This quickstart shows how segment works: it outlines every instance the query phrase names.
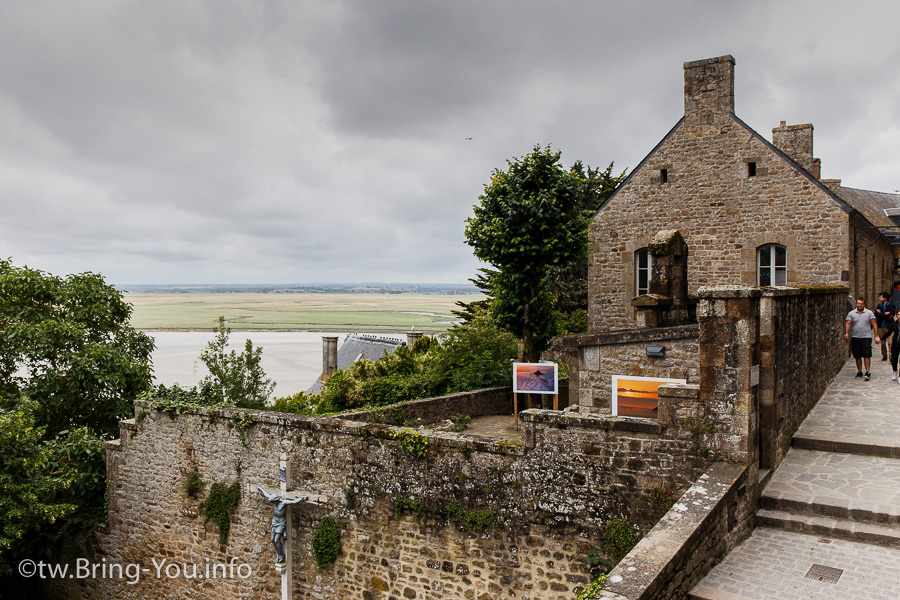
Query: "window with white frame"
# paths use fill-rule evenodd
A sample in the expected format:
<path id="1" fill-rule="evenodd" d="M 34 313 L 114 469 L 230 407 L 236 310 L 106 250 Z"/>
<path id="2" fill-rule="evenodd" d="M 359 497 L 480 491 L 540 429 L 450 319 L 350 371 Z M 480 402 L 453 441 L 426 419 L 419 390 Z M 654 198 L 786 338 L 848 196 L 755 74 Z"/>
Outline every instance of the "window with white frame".
<path id="1" fill-rule="evenodd" d="M 784 246 L 777 244 L 766 244 L 758 248 L 757 253 L 757 270 L 758 274 L 757 281 L 758 285 L 763 286 L 783 286 L 787 285 L 786 276 L 786 257 L 787 251 Z"/>
<path id="2" fill-rule="evenodd" d="M 635 252 L 635 291 L 637 296 L 649 293 L 649 285 L 651 277 L 651 257 L 646 247 Z"/>

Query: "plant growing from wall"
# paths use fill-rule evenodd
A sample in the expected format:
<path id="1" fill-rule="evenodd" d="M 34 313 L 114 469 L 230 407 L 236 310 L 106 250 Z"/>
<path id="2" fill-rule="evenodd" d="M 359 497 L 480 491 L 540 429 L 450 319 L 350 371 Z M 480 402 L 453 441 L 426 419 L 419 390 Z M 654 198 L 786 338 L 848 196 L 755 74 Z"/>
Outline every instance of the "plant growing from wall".
<path id="1" fill-rule="evenodd" d="M 452 431 L 456 432 L 460 432 L 464 431 L 467 427 L 471 420 L 471 417 L 467 415 L 460 415 L 452 415 L 448 418 L 453 424 Z"/>
<path id="2" fill-rule="evenodd" d="M 240 498 L 240 483 L 236 481 L 227 487 L 219 483 L 212 483 L 207 499 L 198 506 L 206 517 L 206 521 L 212 520 L 217 523 L 219 530 L 219 544 L 223 546 L 227 543 L 228 536 L 230 529 L 230 517 L 237 506 Z"/>
<path id="3" fill-rule="evenodd" d="M 247 412 L 240 415 L 235 414 L 233 418 L 233 422 L 238 432 L 242 446 L 249 447 L 246 436 L 247 431 L 256 421 L 252 413 Z"/>
<path id="4" fill-rule="evenodd" d="M 599 600 L 606 582 L 606 575 L 601 575 L 585 588 L 578 592 L 576 599 L 579 600 Z"/>
<path id="5" fill-rule="evenodd" d="M 499 508 L 495 507 L 490 509 L 472 510 L 465 510 L 457 499 L 453 499 L 448 502 L 444 509 L 445 514 L 450 518 L 450 520 L 464 526 L 467 530 L 473 533 L 480 533 L 486 528 L 498 522 Z"/>
<path id="6" fill-rule="evenodd" d="M 584 566 L 589 570 L 592 581 L 606 575 L 612 568 L 609 562 L 600 556 L 596 549 L 591 548 L 583 561 Z"/>
<path id="7" fill-rule="evenodd" d="M 428 438 L 424 435 L 409 429 L 402 429 L 392 434 L 392 438 L 405 450 L 418 459 L 424 459 L 427 455 L 429 445 Z"/>
<path id="8" fill-rule="evenodd" d="M 195 497 L 198 492 L 202 487 L 204 483 L 200 477 L 196 468 L 191 471 L 186 473 L 184 480 L 182 483 L 182 489 L 188 496 Z"/>
<path id="9" fill-rule="evenodd" d="M 329 517 L 325 517 L 320 523 L 314 533 L 312 545 L 314 558 L 320 569 L 325 570 L 333 564 L 337 557 L 340 550 L 340 532 L 335 522 Z"/>
<path id="10" fill-rule="evenodd" d="M 345 501 L 347 508 L 351 508 L 355 505 L 356 499 L 356 490 L 351 485 L 344 490 Z"/>
<path id="11" fill-rule="evenodd" d="M 398 517 L 402 516 L 407 510 L 411 511 L 417 519 L 422 518 L 424 507 L 424 501 L 421 499 L 414 500 L 402 495 L 398 495 L 395 499 L 394 504 L 395 508 L 395 512 Z"/>
<path id="12" fill-rule="evenodd" d="M 636 538 L 634 528 L 628 520 L 622 517 L 618 517 L 610 520 L 603 533 L 604 545 L 610 558 L 616 563 L 626 556 L 636 544 Z"/>

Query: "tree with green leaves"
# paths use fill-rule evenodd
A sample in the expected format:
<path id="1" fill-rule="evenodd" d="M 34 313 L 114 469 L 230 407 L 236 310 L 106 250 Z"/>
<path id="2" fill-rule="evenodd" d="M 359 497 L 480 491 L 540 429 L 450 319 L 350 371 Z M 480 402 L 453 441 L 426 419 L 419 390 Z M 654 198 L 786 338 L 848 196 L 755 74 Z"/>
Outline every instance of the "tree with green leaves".
<path id="1" fill-rule="evenodd" d="M 154 341 L 128 325 L 132 309 L 121 293 L 105 283 L 100 275 L 89 273 L 58 277 L 0 259 L 0 574 L 8 573 L 15 560 L 27 557 L 44 558 L 58 546 L 58 540 L 78 530 L 85 530 L 105 518 L 105 440 L 118 433 L 118 420 L 133 415 L 133 399 L 149 387 L 151 379 L 150 355 Z"/>
<path id="2" fill-rule="evenodd" d="M 466 220 L 465 241 L 473 247 L 475 256 L 498 270 L 490 279 L 494 298 L 491 307 L 492 316 L 496 323 L 523 340 L 525 361 L 536 362 L 557 331 L 555 302 L 548 280 L 548 269 L 584 259 L 587 245 L 587 222 L 582 204 L 585 193 L 583 179 L 560 163 L 561 153 L 536 145 L 530 154 L 507 161 L 508 167 L 505 171 L 495 170 L 480 199 L 480 204 L 474 207 L 474 216 Z"/>
<path id="3" fill-rule="evenodd" d="M 200 384 L 201 392 L 221 403 L 245 408 L 260 409 L 265 408 L 268 400 L 275 386 L 274 382 L 267 377 L 261 365 L 262 348 L 253 346 L 252 340 L 246 340 L 243 352 L 239 353 L 234 350 L 226 352 L 231 329 L 226 326 L 224 316 L 220 316 L 216 336 L 200 354 L 200 359 L 210 372 Z"/>

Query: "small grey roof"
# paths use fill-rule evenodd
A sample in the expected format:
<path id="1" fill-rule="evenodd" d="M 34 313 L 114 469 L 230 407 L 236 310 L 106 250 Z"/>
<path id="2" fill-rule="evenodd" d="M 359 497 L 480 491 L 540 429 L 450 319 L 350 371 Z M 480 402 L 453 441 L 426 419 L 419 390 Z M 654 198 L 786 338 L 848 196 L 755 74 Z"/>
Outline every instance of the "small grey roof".
<path id="1" fill-rule="evenodd" d="M 390 355 L 400 346 L 406 344 L 401 340 L 370 335 L 358 334 L 349 334 L 338 350 L 337 365 L 338 370 L 346 369 L 361 358 L 373 361 L 378 360 L 386 354 Z M 316 382 L 305 392 L 311 394 L 317 394 L 322 390 L 321 373 Z"/>
<path id="2" fill-rule="evenodd" d="M 873 225 L 879 227 L 896 227 L 900 209 L 900 194 L 880 192 L 844 187 L 840 187 L 840 194 L 848 204 L 860 213 Z"/>

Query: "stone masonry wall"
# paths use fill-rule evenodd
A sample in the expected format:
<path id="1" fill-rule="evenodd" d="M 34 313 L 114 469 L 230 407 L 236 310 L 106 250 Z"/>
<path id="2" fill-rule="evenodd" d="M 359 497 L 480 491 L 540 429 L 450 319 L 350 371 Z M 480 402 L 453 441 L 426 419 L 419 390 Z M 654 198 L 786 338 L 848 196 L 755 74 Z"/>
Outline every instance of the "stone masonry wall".
<path id="1" fill-rule="evenodd" d="M 577 382 L 580 411 L 608 415 L 612 412 L 612 375 L 621 375 L 685 379 L 688 384 L 699 382 L 699 349 L 698 340 L 699 330 L 697 325 L 683 325 L 670 327 L 638 329 L 590 335 L 567 336 L 560 340 L 560 355 L 570 355 L 577 351 L 579 357 Z M 663 345 L 666 349 L 666 357 L 647 357 L 646 345 Z"/>
<path id="2" fill-rule="evenodd" d="M 781 288 L 764 290 L 760 302 L 760 348 L 760 426 L 762 430 L 762 466 L 770 468 L 778 465 L 790 447 L 792 437 L 833 378 L 840 370 L 847 358 L 848 345 L 843 339 L 844 323 L 848 310 L 848 289 L 843 287 L 831 288 Z"/>
<path id="3" fill-rule="evenodd" d="M 473 418 L 483 416 L 513 414 L 513 400 L 510 386 L 504 386 L 425 399 L 395 404 L 388 407 L 371 410 L 347 412 L 340 415 L 343 419 L 356 421 L 375 422 L 392 424 L 431 423 L 447 419 L 453 415 L 467 415 Z"/>
<path id="4" fill-rule="evenodd" d="M 246 564 L 252 574 L 245 578 L 215 579 L 156 578 L 148 574 L 135 586 L 116 579 L 91 579 L 62 582 L 69 597 L 164 598 L 279 598 L 279 580 L 269 539 L 270 505 L 254 490 L 257 485 L 277 486 L 278 456 L 285 451 L 291 462 L 293 487 L 328 497 L 324 505 L 301 504 L 293 508 L 294 598 L 429 599 L 447 598 L 571 600 L 575 589 L 589 582 L 582 562 L 589 548 L 601 549 L 601 530 L 609 519 L 623 514 L 645 532 L 667 508 L 658 498 L 679 496 L 710 463 L 687 437 L 663 434 L 654 422 L 542 411 L 522 412 L 523 445 L 495 442 L 455 433 L 429 433 L 427 458 L 418 460 L 392 437 L 397 428 L 374 424 L 232 409 L 201 410 L 172 417 L 138 406 L 136 418 L 122 423 L 122 438 L 108 445 L 110 524 L 99 542 L 99 554 L 109 563 L 139 563 L 151 568 L 152 560 L 181 564 Z M 231 520 L 230 540 L 220 549 L 215 524 L 205 522 L 197 507 L 213 482 L 228 484 L 239 480 L 243 496 Z M 333 567 L 321 572 L 311 558 L 311 534 L 324 516 L 332 516 L 342 531 L 340 556 Z M 496 514 L 502 522 L 475 533 L 448 517 L 444 509 L 455 498 L 465 510 Z M 180 490 L 186 474 L 196 469 L 206 484 L 196 500 Z M 397 512 L 395 502 L 399 495 L 422 503 L 422 517 Z M 355 502 L 348 507 L 345 492 L 354 489 Z"/>
<path id="5" fill-rule="evenodd" d="M 850 259 L 848 249 L 849 219 L 834 199 L 731 117 L 712 131 L 680 123 L 623 186 L 598 212 L 592 221 L 590 246 L 592 261 L 589 273 L 589 331 L 593 333 L 635 327 L 631 298 L 635 297 L 634 252 L 647 246 L 657 232 L 676 228 L 687 242 L 689 294 L 695 294 L 700 287 L 716 285 L 756 285 L 756 249 L 763 244 L 778 243 L 787 247 L 787 285 L 846 285 Z M 757 163 L 757 176 L 748 177 L 747 162 Z M 660 169 L 667 169 L 667 183 L 661 183 Z"/>

